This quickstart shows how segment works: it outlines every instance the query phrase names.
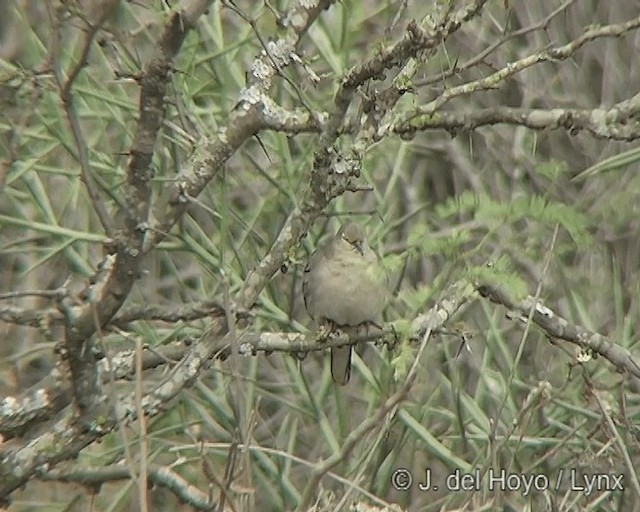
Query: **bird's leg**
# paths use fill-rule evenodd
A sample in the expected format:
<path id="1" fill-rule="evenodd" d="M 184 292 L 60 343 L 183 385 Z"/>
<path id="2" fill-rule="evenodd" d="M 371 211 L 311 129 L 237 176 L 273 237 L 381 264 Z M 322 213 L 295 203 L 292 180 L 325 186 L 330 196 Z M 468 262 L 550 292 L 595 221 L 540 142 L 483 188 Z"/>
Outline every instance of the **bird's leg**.
<path id="1" fill-rule="evenodd" d="M 374 327 L 380 331 L 380 332 L 375 341 L 375 344 L 378 345 L 385 342 L 386 336 L 385 330 L 384 332 L 384 327 L 377 323 L 373 321 L 366 321 L 358 326 L 359 329 L 365 326 L 365 334 L 367 338 L 371 335 L 370 328 Z M 391 326 L 392 331 L 395 336 L 395 329 Z"/>
<path id="2" fill-rule="evenodd" d="M 385 331 L 384 330 L 383 326 L 373 321 L 369 321 L 368 323 L 367 321 L 367 334 L 369 334 L 369 330 L 368 330 L 371 326 L 375 327 L 381 331 Z"/>
<path id="3" fill-rule="evenodd" d="M 368 337 L 370 334 L 370 327 L 374 327 L 378 329 L 383 332 L 384 332 L 384 330 L 382 326 L 377 323 L 373 321 L 366 321 L 358 325 L 358 332 L 361 333 L 360 329 L 365 326 L 365 335 Z"/>
<path id="4" fill-rule="evenodd" d="M 336 331 L 336 327 L 335 323 L 330 320 L 325 318 L 320 321 L 318 332 L 318 336 L 317 341 L 320 342 L 325 343 L 331 336 Z"/>

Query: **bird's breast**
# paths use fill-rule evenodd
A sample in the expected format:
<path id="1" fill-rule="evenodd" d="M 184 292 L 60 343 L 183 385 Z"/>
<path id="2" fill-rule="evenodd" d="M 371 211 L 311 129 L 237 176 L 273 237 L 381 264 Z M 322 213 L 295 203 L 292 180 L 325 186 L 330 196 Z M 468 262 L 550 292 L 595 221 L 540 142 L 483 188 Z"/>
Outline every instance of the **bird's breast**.
<path id="1" fill-rule="evenodd" d="M 356 326 L 366 322 L 375 322 L 382 309 L 385 297 L 385 290 L 381 280 L 380 270 L 377 261 L 370 263 L 361 257 L 355 265 L 353 261 L 335 261 L 330 265 L 321 265 L 315 274 L 313 305 L 314 314 L 315 318 L 325 318 L 332 321 L 337 325 L 350 326 Z"/>

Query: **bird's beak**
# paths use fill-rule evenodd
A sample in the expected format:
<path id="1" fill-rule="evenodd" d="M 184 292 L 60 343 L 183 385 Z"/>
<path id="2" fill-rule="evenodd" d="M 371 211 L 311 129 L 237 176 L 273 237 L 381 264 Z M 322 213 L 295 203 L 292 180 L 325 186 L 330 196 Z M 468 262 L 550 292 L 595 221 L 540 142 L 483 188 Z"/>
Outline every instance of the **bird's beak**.
<path id="1" fill-rule="evenodd" d="M 363 247 L 363 241 L 357 241 L 352 243 L 353 247 L 357 250 L 360 255 L 363 255 L 364 252 Z"/>

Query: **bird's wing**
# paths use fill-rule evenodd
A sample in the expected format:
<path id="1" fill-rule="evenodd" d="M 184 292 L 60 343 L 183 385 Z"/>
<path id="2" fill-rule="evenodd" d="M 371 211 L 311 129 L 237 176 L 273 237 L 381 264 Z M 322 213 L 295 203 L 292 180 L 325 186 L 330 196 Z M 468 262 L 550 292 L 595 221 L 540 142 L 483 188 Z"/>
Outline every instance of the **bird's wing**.
<path id="1" fill-rule="evenodd" d="M 303 297 L 306 308 L 311 317 L 315 319 L 314 308 L 315 307 L 314 294 L 311 288 L 319 285 L 315 281 L 314 277 L 325 259 L 332 254 L 332 246 L 330 241 L 326 246 L 318 248 L 311 255 L 305 267 L 303 274 L 303 282 L 302 286 L 303 290 Z"/>

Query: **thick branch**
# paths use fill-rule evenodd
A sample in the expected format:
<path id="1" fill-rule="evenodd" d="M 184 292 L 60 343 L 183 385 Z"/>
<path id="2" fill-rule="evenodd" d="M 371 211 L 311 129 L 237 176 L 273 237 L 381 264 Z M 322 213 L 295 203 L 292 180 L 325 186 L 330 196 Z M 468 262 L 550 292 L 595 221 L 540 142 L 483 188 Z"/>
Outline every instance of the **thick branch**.
<path id="1" fill-rule="evenodd" d="M 447 130 L 453 134 L 473 130 L 479 127 L 500 124 L 519 125 L 535 130 L 562 129 L 573 135 L 585 130 L 598 138 L 617 140 L 630 141 L 640 138 L 640 121 L 633 117 L 631 110 L 622 110 L 619 104 L 608 110 L 596 109 L 591 110 L 581 109 L 523 109 L 504 107 L 498 107 L 468 112 L 439 112 L 414 118 L 409 122 L 394 126 L 394 132 L 404 137 L 420 130 L 439 128 Z M 635 101 L 627 100 L 625 104 L 633 103 L 637 107 L 640 103 L 636 96 Z"/>
<path id="2" fill-rule="evenodd" d="M 640 364 L 627 349 L 606 339 L 603 335 L 588 331 L 579 326 L 570 323 L 550 309 L 537 302 L 531 297 L 518 301 L 510 297 L 506 291 L 490 284 L 484 284 L 478 287 L 479 293 L 493 302 L 500 304 L 512 311 L 518 313 L 520 317 L 527 318 L 533 309 L 532 321 L 545 331 L 549 337 L 564 340 L 604 357 L 620 371 L 624 371 L 640 379 Z"/>
<path id="3" fill-rule="evenodd" d="M 72 482 L 91 487 L 98 487 L 102 484 L 119 480 L 127 480 L 135 477 L 127 466 L 108 466 L 97 469 L 81 467 L 55 469 L 42 474 L 38 477 L 44 481 Z M 198 510 L 214 512 L 218 509 L 209 501 L 209 497 L 204 493 L 200 491 L 179 475 L 167 467 L 154 465 L 149 467 L 148 480 L 155 485 L 169 490 L 184 503 Z"/>

